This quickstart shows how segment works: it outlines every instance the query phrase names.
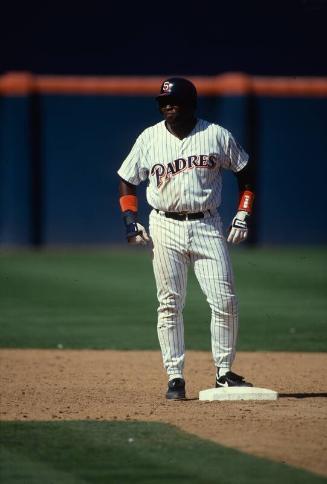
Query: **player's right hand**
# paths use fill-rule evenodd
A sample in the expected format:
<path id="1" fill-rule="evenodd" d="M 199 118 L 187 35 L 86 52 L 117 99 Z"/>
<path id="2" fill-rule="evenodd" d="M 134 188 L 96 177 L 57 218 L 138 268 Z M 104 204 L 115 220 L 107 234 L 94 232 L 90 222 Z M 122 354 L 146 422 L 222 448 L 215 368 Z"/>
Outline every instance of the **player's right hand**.
<path id="1" fill-rule="evenodd" d="M 128 243 L 132 245 L 143 245 L 143 246 L 147 245 L 150 241 L 150 239 L 144 227 L 139 223 L 138 222 L 134 222 L 135 226 L 134 227 L 134 231 L 133 235 L 128 236 L 127 239 L 128 239 Z"/>

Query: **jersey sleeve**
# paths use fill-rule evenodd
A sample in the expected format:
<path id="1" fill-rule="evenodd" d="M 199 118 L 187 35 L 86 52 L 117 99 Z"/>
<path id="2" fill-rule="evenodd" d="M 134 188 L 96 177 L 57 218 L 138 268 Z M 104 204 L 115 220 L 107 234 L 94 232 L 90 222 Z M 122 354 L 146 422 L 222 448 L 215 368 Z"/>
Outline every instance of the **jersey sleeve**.
<path id="1" fill-rule="evenodd" d="M 230 132 L 226 131 L 225 142 L 225 153 L 224 168 L 231 170 L 235 172 L 238 172 L 244 168 L 248 162 L 249 156 L 242 147 L 235 139 Z"/>
<path id="2" fill-rule="evenodd" d="M 134 185 L 139 185 L 140 183 L 148 178 L 148 171 L 144 164 L 145 159 L 143 141 L 141 134 L 137 139 L 129 154 L 123 162 L 117 173 L 121 178 L 130 183 Z"/>

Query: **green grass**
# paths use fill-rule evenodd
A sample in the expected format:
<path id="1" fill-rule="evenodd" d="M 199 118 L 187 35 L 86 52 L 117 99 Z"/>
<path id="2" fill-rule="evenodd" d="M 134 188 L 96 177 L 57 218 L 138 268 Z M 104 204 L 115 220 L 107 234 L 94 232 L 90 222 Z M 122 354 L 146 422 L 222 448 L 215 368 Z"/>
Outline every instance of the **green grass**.
<path id="1" fill-rule="evenodd" d="M 46 484 L 112 483 L 123 484 L 140 482 L 148 484 L 153 483 L 172 483 L 267 484 L 310 484 L 325 483 L 326 479 L 310 473 L 264 459 L 252 457 L 187 434 L 167 425 L 159 423 L 70 421 L 71 422 L 2 422 L 0 437 L 0 468 L 2 483 L 13 484 L 22 482 L 30 484 Z"/>
<path id="2" fill-rule="evenodd" d="M 156 326 L 156 294 L 151 262 L 151 251 L 144 250 L 108 248 L 107 250 L 19 252 L 0 252 L 0 347 L 13 347 L 56 348 L 58 344 L 68 348 L 158 349 Z M 321 248 L 308 248 L 236 249 L 232 253 L 236 282 L 240 303 L 240 333 L 238 350 L 325 351 L 327 337 L 326 312 L 327 266 L 327 249 Z M 190 272 L 187 302 L 184 314 L 187 349 L 210 350 L 209 309 L 193 273 Z"/>

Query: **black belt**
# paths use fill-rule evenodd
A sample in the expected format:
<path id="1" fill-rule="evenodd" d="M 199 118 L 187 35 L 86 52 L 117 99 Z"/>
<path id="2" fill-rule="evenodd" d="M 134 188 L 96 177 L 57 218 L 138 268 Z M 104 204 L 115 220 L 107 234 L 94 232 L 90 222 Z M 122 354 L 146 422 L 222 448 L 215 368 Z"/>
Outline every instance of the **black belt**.
<path id="1" fill-rule="evenodd" d="M 167 212 L 163 212 L 166 218 L 170 218 L 181 221 L 190 220 L 195 220 L 204 218 L 205 214 L 204 212 L 191 213 Z M 160 210 L 155 209 L 159 214 Z M 210 213 L 210 210 L 205 211 Z"/>

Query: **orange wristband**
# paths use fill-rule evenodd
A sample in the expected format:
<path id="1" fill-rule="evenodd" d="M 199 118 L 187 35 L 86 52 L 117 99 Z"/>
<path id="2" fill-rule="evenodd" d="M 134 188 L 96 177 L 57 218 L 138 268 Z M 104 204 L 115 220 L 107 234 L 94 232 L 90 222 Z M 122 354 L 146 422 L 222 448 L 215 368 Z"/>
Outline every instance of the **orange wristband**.
<path id="1" fill-rule="evenodd" d="M 136 195 L 125 195 L 120 197 L 119 201 L 120 203 L 121 211 L 124 212 L 128 211 L 137 212 L 138 208 L 138 200 Z"/>
<path id="2" fill-rule="evenodd" d="M 238 211 L 247 211 L 245 212 L 251 213 L 254 200 L 254 193 L 248 190 L 246 190 L 240 194 L 240 200 L 239 204 Z"/>

